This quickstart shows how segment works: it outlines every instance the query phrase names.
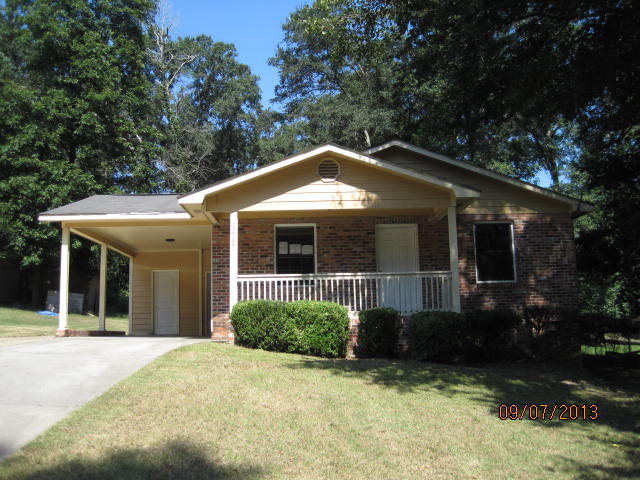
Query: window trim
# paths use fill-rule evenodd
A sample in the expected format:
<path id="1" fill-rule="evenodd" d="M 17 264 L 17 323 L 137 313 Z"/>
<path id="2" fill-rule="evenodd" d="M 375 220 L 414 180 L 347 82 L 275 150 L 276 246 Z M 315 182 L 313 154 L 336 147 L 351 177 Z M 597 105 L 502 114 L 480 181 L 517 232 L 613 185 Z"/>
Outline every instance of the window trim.
<path id="1" fill-rule="evenodd" d="M 277 228 L 280 227 L 313 227 L 314 263 L 314 271 L 312 274 L 318 273 L 317 266 L 317 223 L 287 223 L 285 224 L 273 224 L 273 250 L 274 254 L 273 271 L 274 274 L 278 274 L 277 271 Z"/>
<path id="2" fill-rule="evenodd" d="M 484 221 L 474 222 L 473 227 L 474 257 L 476 280 L 476 284 L 513 284 L 517 283 L 516 250 L 514 228 L 513 221 L 497 220 L 492 221 Z M 513 280 L 479 280 L 478 271 L 477 241 L 476 238 L 476 225 L 481 225 L 484 224 L 508 224 L 510 228 L 511 238 L 512 267 L 513 271 Z"/>

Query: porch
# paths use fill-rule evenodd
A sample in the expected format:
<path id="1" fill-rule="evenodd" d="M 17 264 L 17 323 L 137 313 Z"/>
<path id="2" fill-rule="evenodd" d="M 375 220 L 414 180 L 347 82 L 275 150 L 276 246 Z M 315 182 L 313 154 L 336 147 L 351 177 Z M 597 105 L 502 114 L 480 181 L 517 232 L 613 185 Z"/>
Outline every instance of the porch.
<path id="1" fill-rule="evenodd" d="M 222 340 L 229 328 L 228 316 L 236 302 L 259 299 L 287 301 L 306 300 L 332 301 L 346 307 L 353 319 L 360 311 L 375 307 L 391 307 L 406 315 L 421 311 L 460 311 L 456 206 L 427 210 L 419 212 L 371 212 L 347 215 L 341 212 L 327 212 L 321 216 L 294 215 L 272 216 L 232 212 L 226 216 L 218 216 L 219 224 L 213 227 L 212 240 L 212 259 L 212 335 Z M 308 230 L 308 237 L 304 239 L 304 230 Z"/>
<path id="2" fill-rule="evenodd" d="M 353 316 L 360 311 L 375 307 L 391 307 L 406 315 L 425 310 L 440 311 L 453 309 L 451 285 L 451 271 L 423 271 L 421 272 L 373 273 L 286 274 L 278 275 L 239 275 L 237 284 L 238 292 L 238 301 L 261 299 L 286 301 L 305 300 L 330 301 L 345 306 Z"/>

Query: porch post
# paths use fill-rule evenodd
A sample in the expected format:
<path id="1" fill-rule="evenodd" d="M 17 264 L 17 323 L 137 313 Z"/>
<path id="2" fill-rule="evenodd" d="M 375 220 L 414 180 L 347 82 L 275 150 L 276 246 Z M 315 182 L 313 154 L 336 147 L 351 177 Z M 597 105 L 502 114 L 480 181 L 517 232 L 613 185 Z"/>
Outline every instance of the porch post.
<path id="1" fill-rule="evenodd" d="M 454 312 L 461 312 L 460 292 L 459 283 L 459 258 L 457 238 L 456 205 L 448 207 L 447 213 L 448 215 L 448 225 L 449 247 L 450 260 L 451 280 L 451 307 Z"/>
<path id="2" fill-rule="evenodd" d="M 69 288 L 69 275 L 70 253 L 70 231 L 68 227 L 62 226 L 62 235 L 60 261 L 59 303 L 59 317 L 58 334 L 64 335 L 68 328 L 68 310 Z"/>
<path id="3" fill-rule="evenodd" d="M 129 265 L 128 288 L 129 293 L 128 302 L 128 334 L 132 335 L 133 310 L 133 276 L 134 262 L 133 257 L 129 257 Z"/>
<path id="4" fill-rule="evenodd" d="M 105 331 L 106 327 L 105 313 L 106 307 L 106 282 L 107 258 L 108 252 L 106 244 L 101 244 L 100 257 L 99 291 L 99 331 Z"/>
<path id="5" fill-rule="evenodd" d="M 237 212 L 230 212 L 230 223 L 229 266 L 229 314 L 233 307 L 237 302 L 238 296 L 237 286 L 238 266 L 238 216 Z"/>

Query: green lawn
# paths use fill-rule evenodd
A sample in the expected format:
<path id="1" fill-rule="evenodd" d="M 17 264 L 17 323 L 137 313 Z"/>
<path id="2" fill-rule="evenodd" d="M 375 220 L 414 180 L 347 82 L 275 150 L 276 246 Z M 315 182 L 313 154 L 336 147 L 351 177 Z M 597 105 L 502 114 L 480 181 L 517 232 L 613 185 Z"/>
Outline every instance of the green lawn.
<path id="1" fill-rule="evenodd" d="M 36 336 L 45 335 L 54 335 L 57 329 L 58 323 L 58 316 L 45 316 L 37 314 L 36 311 L 4 307 L 0 307 L 0 337 Z M 98 318 L 86 315 L 69 314 L 69 328 L 82 330 L 98 328 Z M 119 317 L 107 317 L 106 322 L 107 329 L 128 331 L 128 317 Z"/>
<path id="2" fill-rule="evenodd" d="M 609 338 L 606 346 L 594 346 L 582 345 L 582 353 L 590 355 L 604 355 L 606 352 L 621 353 L 640 352 L 640 339 L 636 338 L 631 338 L 630 342 L 626 338 Z"/>
<path id="3" fill-rule="evenodd" d="M 378 360 L 328 360 L 251 350 L 221 344 L 203 343 L 183 348 L 165 355 L 66 418 L 0 466 L 0 479 L 60 479 L 215 478 L 232 479 L 284 478 L 307 479 L 428 479 L 640 478 L 637 454 L 640 444 L 640 392 L 635 388 L 608 384 L 588 376 L 538 365 L 489 366 L 480 368 Z M 597 403 L 600 416 L 596 421 L 498 420 L 498 408 L 501 403 Z"/>

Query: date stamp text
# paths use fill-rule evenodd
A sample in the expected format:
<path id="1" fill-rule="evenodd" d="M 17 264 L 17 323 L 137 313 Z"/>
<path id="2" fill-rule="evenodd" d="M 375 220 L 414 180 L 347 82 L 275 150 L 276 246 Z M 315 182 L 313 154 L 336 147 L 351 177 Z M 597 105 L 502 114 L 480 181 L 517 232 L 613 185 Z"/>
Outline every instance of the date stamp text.
<path id="1" fill-rule="evenodd" d="M 599 415 L 598 405 L 594 404 L 500 404 L 498 411 L 498 416 L 500 420 L 557 420 L 565 421 L 586 420 L 594 421 L 598 419 Z"/>

